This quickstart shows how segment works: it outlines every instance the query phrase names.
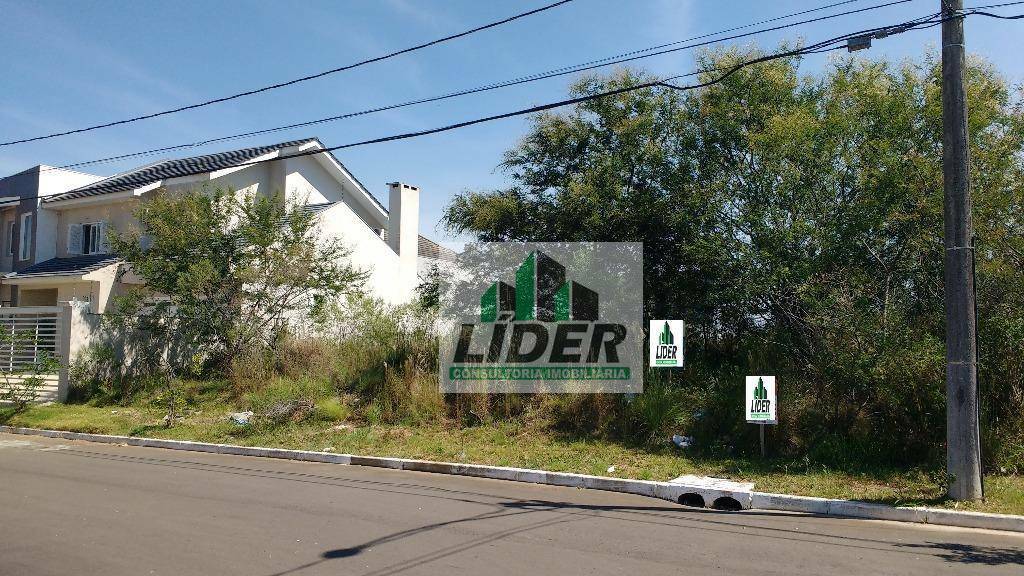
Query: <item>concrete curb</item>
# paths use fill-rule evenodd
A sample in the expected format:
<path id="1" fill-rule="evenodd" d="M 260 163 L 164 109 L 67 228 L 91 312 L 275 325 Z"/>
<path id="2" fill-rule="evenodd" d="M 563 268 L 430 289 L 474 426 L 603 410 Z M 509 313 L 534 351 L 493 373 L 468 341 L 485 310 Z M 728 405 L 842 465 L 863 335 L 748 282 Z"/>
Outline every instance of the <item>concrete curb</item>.
<path id="1" fill-rule="evenodd" d="M 804 512 L 821 515 L 918 523 L 1019 532 L 1024 532 L 1024 516 L 996 514 L 923 507 L 897 507 L 847 500 L 809 497 L 753 492 L 751 507 L 756 509 Z"/>
<path id="2" fill-rule="evenodd" d="M 512 481 L 630 493 L 677 502 L 685 495 L 698 495 L 710 507 L 729 509 L 729 505 L 752 509 L 800 512 L 829 516 L 884 520 L 1020 532 L 1024 532 L 1024 516 L 1005 515 L 929 508 L 894 507 L 855 501 L 716 489 L 701 485 L 626 479 L 518 468 L 343 454 L 147 438 L 84 433 L 6 426 L 0 426 L 0 432 L 102 443 L 246 456 L 254 456 L 325 463 L 375 467 L 477 477 Z"/>

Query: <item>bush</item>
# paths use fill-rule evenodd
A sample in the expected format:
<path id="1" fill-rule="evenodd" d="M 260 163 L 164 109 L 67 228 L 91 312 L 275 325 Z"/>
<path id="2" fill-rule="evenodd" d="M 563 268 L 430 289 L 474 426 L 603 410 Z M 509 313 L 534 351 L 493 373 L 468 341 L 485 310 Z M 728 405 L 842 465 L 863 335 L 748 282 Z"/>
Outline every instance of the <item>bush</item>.
<path id="1" fill-rule="evenodd" d="M 69 402 L 88 402 L 99 405 L 112 403 L 119 404 L 127 404 L 136 398 L 138 394 L 149 387 L 149 378 L 125 371 L 125 364 L 118 356 L 111 346 L 94 344 L 83 350 L 69 366 Z"/>
<path id="2" fill-rule="evenodd" d="M 282 376 L 289 378 L 299 378 L 303 376 L 313 376 L 336 384 L 340 378 L 337 344 L 328 339 L 321 337 L 298 338 L 290 335 L 284 335 L 274 349 L 272 370 Z"/>
<path id="3" fill-rule="evenodd" d="M 245 395 L 243 402 L 244 407 L 259 415 L 266 415 L 276 406 L 296 402 L 304 402 L 314 406 L 316 402 L 334 397 L 334 390 L 330 385 L 320 380 L 306 377 L 294 379 L 275 377 L 261 387 Z"/>
<path id="4" fill-rule="evenodd" d="M 622 413 L 620 396 L 609 394 L 558 394 L 556 395 L 540 395 L 534 396 L 543 415 L 547 418 L 549 425 L 555 429 L 575 435 L 584 435 L 593 434 L 603 436 L 614 436 Z"/>
<path id="5" fill-rule="evenodd" d="M 631 402 L 626 403 L 624 418 L 625 433 L 632 440 L 643 444 L 663 443 L 669 440 L 672 434 L 680 431 L 685 422 L 685 410 L 680 391 L 663 382 L 656 380 L 646 386 L 644 392 L 634 397 Z"/>
<path id="6" fill-rule="evenodd" d="M 325 304 L 359 291 L 367 274 L 349 264 L 349 251 L 338 238 L 325 236 L 312 215 L 301 206 L 277 193 L 270 195 L 206 189 L 169 193 L 159 190 L 133 210 L 139 226 L 109 233 L 110 246 L 145 282 L 145 289 L 135 287 L 117 296 L 116 316 L 126 325 L 182 344 L 198 354 L 200 368 L 221 373 L 233 369 L 236 358 L 256 348 L 272 348 L 280 318 L 315 319 Z M 166 297 L 153 301 L 151 293 Z"/>
<path id="7" fill-rule="evenodd" d="M 239 397 L 259 389 L 275 376 L 273 357 L 270 350 L 259 348 L 250 348 L 239 353 L 236 357 L 232 359 L 228 377 L 232 385 L 234 394 Z"/>
<path id="8" fill-rule="evenodd" d="M 371 423 L 394 423 L 427 424 L 446 420 L 446 404 L 437 387 L 437 346 L 431 314 L 415 306 L 389 306 L 377 300 L 354 296 L 344 304 L 328 310 L 317 327 L 302 337 L 284 330 L 270 347 L 248 350 L 234 358 L 229 376 L 235 395 L 241 397 L 246 408 L 263 415 L 272 409 L 277 413 L 298 403 L 310 403 L 309 417 L 327 422 L 360 417 Z"/>
<path id="9" fill-rule="evenodd" d="M 443 397 L 437 389 L 437 344 L 432 315 L 415 306 L 390 306 L 371 298 L 353 298 L 345 306 L 335 309 L 328 322 L 331 341 L 326 337 L 314 343 L 305 344 L 306 351 L 315 346 L 334 359 L 332 364 L 288 362 L 291 366 L 306 371 L 313 369 L 328 377 L 339 394 L 354 393 L 366 408 L 364 416 L 372 423 L 393 423 L 404 421 L 415 423 L 437 422 L 444 418 L 445 408 Z"/>
<path id="10" fill-rule="evenodd" d="M 325 398 L 315 402 L 314 406 L 313 417 L 317 420 L 325 422 L 341 422 L 347 420 L 351 414 L 351 408 L 343 403 L 339 398 Z"/>

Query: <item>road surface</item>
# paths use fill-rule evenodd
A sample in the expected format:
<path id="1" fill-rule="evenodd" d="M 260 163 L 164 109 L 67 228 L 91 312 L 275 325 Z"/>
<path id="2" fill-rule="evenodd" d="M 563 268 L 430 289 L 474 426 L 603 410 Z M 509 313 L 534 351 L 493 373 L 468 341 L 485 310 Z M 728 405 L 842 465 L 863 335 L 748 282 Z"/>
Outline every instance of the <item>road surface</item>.
<path id="1" fill-rule="evenodd" d="M 952 574 L 1024 574 L 1024 535 L 755 511 L 736 513 L 696 510 L 640 496 L 424 473 L 97 444 L 0 433 L 0 575 L 243 575 L 250 576 L 336 574 L 381 576 L 425 574 L 524 575 L 629 574 L 743 575 Z"/>

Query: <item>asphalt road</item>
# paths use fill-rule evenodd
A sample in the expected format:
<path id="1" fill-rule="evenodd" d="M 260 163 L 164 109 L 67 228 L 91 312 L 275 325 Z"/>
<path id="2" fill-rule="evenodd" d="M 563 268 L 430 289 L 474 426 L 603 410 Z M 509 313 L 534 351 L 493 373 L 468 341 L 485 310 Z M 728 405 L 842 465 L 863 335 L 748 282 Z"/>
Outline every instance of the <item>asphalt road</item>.
<path id="1" fill-rule="evenodd" d="M 0 575 L 271 575 L 514 574 L 518 575 L 633 574 L 805 574 L 818 576 L 838 574 L 1024 574 L 1024 535 L 779 513 L 701 511 L 639 496 L 422 473 L 97 444 L 0 434 Z"/>

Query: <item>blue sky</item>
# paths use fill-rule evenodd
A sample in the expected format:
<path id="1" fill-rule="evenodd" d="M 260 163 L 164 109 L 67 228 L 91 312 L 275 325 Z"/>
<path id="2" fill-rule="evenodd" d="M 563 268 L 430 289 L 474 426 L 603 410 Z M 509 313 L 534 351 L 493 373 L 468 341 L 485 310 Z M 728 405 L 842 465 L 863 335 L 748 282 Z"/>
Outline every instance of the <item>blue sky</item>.
<path id="1" fill-rule="evenodd" d="M 4 33 L 0 38 L 0 140 L 4 141 L 158 111 L 328 69 L 433 39 L 545 4 L 548 0 L 479 2 L 474 0 L 198 1 L 0 1 Z M 58 165 L 188 142 L 334 115 L 491 83 L 820 6 L 830 1 L 676 0 L 576 0 L 570 4 L 487 31 L 371 65 L 267 93 L 157 119 L 52 140 L 0 148 L 0 176 L 42 163 Z M 372 192 L 386 202 L 386 182 L 399 180 L 422 187 L 423 233 L 458 246 L 436 223 L 453 193 L 502 187 L 506 179 L 496 168 L 505 152 L 525 133 L 527 119 L 515 118 L 432 136 L 341 151 L 339 157 Z M 329 146 L 402 132 L 418 130 L 564 98 L 573 75 L 479 94 L 172 154 L 184 156 L 316 135 Z M 938 10 L 939 0 L 918 0 L 902 5 L 746 39 L 742 41 L 772 48 L 785 39 L 819 40 L 858 29 L 898 22 Z M 976 17 L 967 22 L 968 50 L 989 59 L 1015 85 L 1024 78 L 1024 68 L 1016 49 L 1024 24 Z M 865 58 L 914 59 L 939 45 L 938 27 L 878 41 Z M 686 51 L 639 61 L 633 65 L 661 76 L 693 70 L 693 53 Z M 107 176 L 148 160 L 92 166 L 88 171 Z M 827 64 L 827 54 L 807 57 L 802 68 L 811 74 Z M 876 0 L 855 2 L 820 14 L 879 4 Z M 1024 5 L 1001 10 L 1005 13 L 1024 13 Z M 967 6 L 996 3 L 977 0 Z"/>

